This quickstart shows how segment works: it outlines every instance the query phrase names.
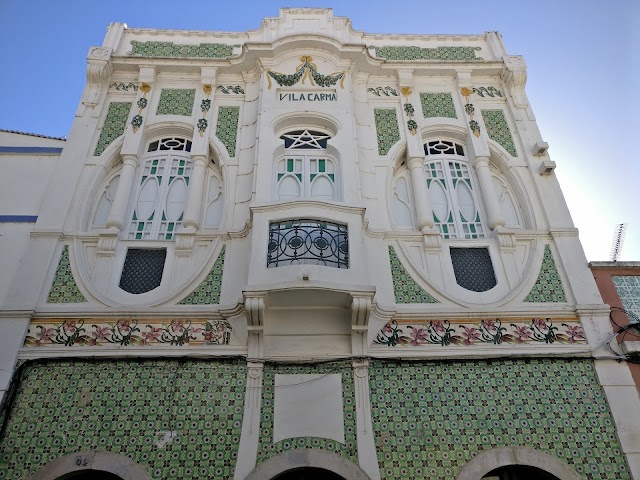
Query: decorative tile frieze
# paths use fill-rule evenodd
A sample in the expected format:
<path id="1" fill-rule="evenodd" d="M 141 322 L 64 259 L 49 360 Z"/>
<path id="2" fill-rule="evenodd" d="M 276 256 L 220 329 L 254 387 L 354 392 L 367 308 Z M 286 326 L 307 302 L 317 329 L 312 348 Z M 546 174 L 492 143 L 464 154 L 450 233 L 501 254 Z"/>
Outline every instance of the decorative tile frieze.
<path id="1" fill-rule="evenodd" d="M 388 97 L 393 96 L 397 97 L 398 95 L 397 91 L 393 88 L 391 86 L 387 86 L 383 87 L 379 86 L 374 88 L 372 87 L 366 90 L 376 96 L 380 97 L 384 95 Z"/>
<path id="2" fill-rule="evenodd" d="M 386 324 L 376 336 L 374 343 L 391 347 L 400 346 L 429 346 L 433 345 L 444 346 L 456 345 L 461 346 L 476 346 L 484 344 L 500 345 L 547 344 L 559 343 L 568 344 L 586 343 L 586 338 L 580 323 L 577 319 L 569 320 L 554 320 L 550 318 L 491 318 L 493 319 L 435 320 L 421 323 L 414 320 L 394 320 Z"/>
<path id="3" fill-rule="evenodd" d="M 176 58 L 223 58 L 232 56 L 234 48 L 240 45 L 231 45 L 219 43 L 204 43 L 196 45 L 184 45 L 171 42 L 148 41 L 144 42 L 136 41 L 131 42 L 132 49 L 126 55 L 138 57 L 153 57 Z"/>
<path id="4" fill-rule="evenodd" d="M 302 449 L 319 449 L 335 453 L 344 457 L 357 464 L 358 460 L 357 447 L 355 394 L 353 376 L 351 364 L 347 362 L 330 363 L 307 365 L 271 365 L 265 366 L 263 376 L 263 390 L 260 425 L 260 439 L 257 462 L 259 464 L 274 456 L 287 451 Z M 342 378 L 342 393 L 345 443 L 343 444 L 335 440 L 313 437 L 301 437 L 282 440 L 276 443 L 273 442 L 274 409 L 275 374 L 340 374 Z"/>
<path id="5" fill-rule="evenodd" d="M 128 116 L 131 109 L 132 102 L 110 102 L 107 113 L 104 121 L 96 147 L 95 146 L 94 156 L 98 156 L 102 154 L 107 147 L 117 138 L 124 133 Z"/>
<path id="6" fill-rule="evenodd" d="M 450 118 L 456 119 L 457 117 L 451 93 L 420 93 L 420 99 L 422 108 L 423 116 L 427 118 L 435 117 Z"/>
<path id="7" fill-rule="evenodd" d="M 473 61 L 482 60 L 482 58 L 476 56 L 476 52 L 481 50 L 481 47 L 450 47 L 444 46 L 432 48 L 423 48 L 415 46 L 386 46 L 382 47 L 368 47 L 374 50 L 375 56 L 389 60 L 427 60 L 450 61 Z"/>
<path id="8" fill-rule="evenodd" d="M 178 303 L 180 304 L 187 305 L 212 304 L 219 304 L 221 291 L 226 246 L 223 247 L 210 272 L 202 282 L 192 293 Z"/>
<path id="9" fill-rule="evenodd" d="M 100 450 L 128 457 L 142 466 L 151 478 L 193 480 L 208 478 L 231 479 L 236 466 L 242 426 L 246 377 L 246 361 L 222 361 L 185 359 L 165 360 L 129 358 L 121 360 L 52 361 L 28 365 L 22 374 L 19 388 L 2 440 L 0 452 L 0 479 L 26 479 L 47 463 L 74 452 Z"/>
<path id="10" fill-rule="evenodd" d="M 374 361 L 370 370 L 370 383 L 372 423 L 381 477 L 387 480 L 421 479 L 446 480 L 457 478 L 463 467 L 476 455 L 491 448 L 525 445 L 549 454 L 566 463 L 586 480 L 630 480 L 630 476 L 603 389 L 599 384 L 592 360 L 534 359 L 506 359 L 490 360 L 417 363 L 385 361 Z"/>
<path id="11" fill-rule="evenodd" d="M 219 90 L 224 94 L 234 94 L 236 95 L 245 94 L 244 90 L 241 86 L 237 85 L 231 85 L 223 86 L 225 85 L 221 85 L 217 86 L 217 90 Z"/>
<path id="12" fill-rule="evenodd" d="M 515 146 L 504 112 L 501 110 L 483 110 L 481 111 L 488 136 L 499 144 L 509 153 L 514 157 L 518 156 Z"/>
<path id="13" fill-rule="evenodd" d="M 134 83 L 130 82 L 129 83 L 119 82 L 114 82 L 109 85 L 110 89 L 114 89 L 117 91 L 124 91 L 128 92 L 130 90 L 134 92 L 138 92 L 138 85 Z"/>
<path id="14" fill-rule="evenodd" d="M 62 251 L 53 282 L 47 298 L 47 303 L 82 303 L 87 301 L 78 288 L 73 275 L 70 264 L 68 246 L 65 245 Z"/>
<path id="15" fill-rule="evenodd" d="M 377 137 L 378 145 L 378 151 L 379 155 L 386 155 L 393 145 L 399 141 L 400 141 L 400 136 L 396 110 L 392 108 L 393 109 L 374 109 L 374 113 Z"/>
<path id="16" fill-rule="evenodd" d="M 111 345 L 120 347 L 137 346 L 157 346 L 161 345 L 176 346 L 229 345 L 232 328 L 231 324 L 224 320 L 168 318 L 109 318 L 63 319 L 57 318 L 32 320 L 24 343 L 24 347 L 43 347 L 59 345 L 68 347 L 91 346 L 107 346 Z"/>
<path id="17" fill-rule="evenodd" d="M 543 260 L 537 280 L 534 286 L 524 301 L 526 302 L 545 303 L 549 303 L 566 302 L 566 295 L 551 252 L 549 245 L 545 245 Z"/>
<path id="18" fill-rule="evenodd" d="M 236 154 L 236 146 L 238 130 L 239 114 L 239 107 L 226 107 L 223 106 L 219 107 L 218 116 L 216 127 L 216 137 L 221 141 L 228 151 L 230 157 L 234 157 Z"/>
<path id="19" fill-rule="evenodd" d="M 640 276 L 612 276 L 612 279 L 617 291 L 619 297 L 625 310 L 630 313 L 636 316 L 636 319 L 630 316 L 629 319 L 631 322 L 640 321 Z"/>
<path id="20" fill-rule="evenodd" d="M 191 116 L 195 98 L 195 89 L 162 89 L 161 92 L 156 113 L 158 115 L 172 115 Z"/>
<path id="21" fill-rule="evenodd" d="M 492 86 L 488 87 L 483 87 L 473 88 L 473 92 L 477 94 L 478 96 L 483 97 L 486 95 L 490 97 L 501 97 L 503 96 L 501 91 L 496 88 Z"/>
<path id="22" fill-rule="evenodd" d="M 268 84 L 268 89 L 272 88 L 271 78 L 280 86 L 290 87 L 300 82 L 304 84 L 307 79 L 311 86 L 330 87 L 337 85 L 339 81 L 340 88 L 344 88 L 344 80 L 346 77 L 346 71 L 335 72 L 325 75 L 318 72 L 318 69 L 311 56 L 306 55 L 301 57 L 302 63 L 296 67 L 295 72 L 291 74 L 286 74 L 269 70 L 265 71 Z"/>
<path id="23" fill-rule="evenodd" d="M 388 246 L 395 300 L 397 304 L 410 303 L 440 303 L 420 286 L 415 281 L 407 271 L 398 257 L 393 246 Z"/>

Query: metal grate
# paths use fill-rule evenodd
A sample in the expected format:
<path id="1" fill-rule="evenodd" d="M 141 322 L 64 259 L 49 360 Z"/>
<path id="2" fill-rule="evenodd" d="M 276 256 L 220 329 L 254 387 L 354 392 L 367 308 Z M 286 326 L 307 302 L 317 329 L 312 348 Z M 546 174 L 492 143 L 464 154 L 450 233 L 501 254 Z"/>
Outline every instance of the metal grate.
<path id="1" fill-rule="evenodd" d="M 270 224 L 267 257 L 267 268 L 289 265 L 305 264 L 331 266 L 337 268 L 348 268 L 349 264 L 348 232 L 346 225 L 314 220 L 302 219 L 298 220 L 291 220 Z"/>
<path id="2" fill-rule="evenodd" d="M 493 288 L 497 283 L 490 255 L 487 248 L 451 248 L 450 253 L 457 284 L 468 290 L 478 292 L 484 292 Z"/>
<path id="3" fill-rule="evenodd" d="M 139 294 L 151 291 L 160 285 L 162 278 L 166 256 L 166 249 L 146 249 L 128 248 L 119 285 L 121 289 L 129 293 L 135 294 Z"/>

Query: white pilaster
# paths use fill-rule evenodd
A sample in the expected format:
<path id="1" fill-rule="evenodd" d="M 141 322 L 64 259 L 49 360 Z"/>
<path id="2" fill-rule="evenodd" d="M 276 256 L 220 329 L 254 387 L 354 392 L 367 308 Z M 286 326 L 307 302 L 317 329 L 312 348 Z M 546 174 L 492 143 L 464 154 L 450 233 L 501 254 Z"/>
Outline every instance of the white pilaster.
<path id="1" fill-rule="evenodd" d="M 424 161 L 423 157 L 413 157 L 407 161 L 410 171 L 416 216 L 417 226 L 420 231 L 424 229 L 431 229 L 434 225 L 432 208 L 427 188 L 426 176 L 424 170 Z"/>
<path id="2" fill-rule="evenodd" d="M 493 185 L 492 178 L 489 167 L 489 158 L 485 157 L 476 157 L 473 163 L 478 179 L 481 192 L 483 197 L 488 219 L 488 224 L 490 229 L 494 229 L 499 226 L 505 227 L 505 220 L 502 215 L 496 194 Z"/>
<path id="3" fill-rule="evenodd" d="M 107 228 L 114 227 L 121 231 L 123 230 L 127 220 L 126 218 L 130 195 L 132 191 L 139 162 L 137 156 L 133 155 L 123 155 L 123 166 L 117 190 L 113 200 L 110 213 L 106 223 Z"/>
<path id="4" fill-rule="evenodd" d="M 192 155 L 192 168 L 184 213 L 183 226 L 197 229 L 200 225 L 202 214 L 202 208 L 203 196 L 206 173 L 206 169 L 208 162 L 207 157 L 203 155 Z"/>
<path id="5" fill-rule="evenodd" d="M 260 425 L 261 405 L 263 372 L 264 364 L 261 362 L 248 362 L 247 378 L 242 429 L 238 453 L 238 459 L 234 473 L 234 480 L 244 480 L 256 466 L 260 435 Z"/>
<path id="6" fill-rule="evenodd" d="M 371 480 L 380 480 L 380 475 L 371 420 L 371 411 L 369 381 L 369 360 L 353 361 L 353 372 L 356 407 L 356 417 L 357 439 L 358 459 L 360 468 L 365 471 Z"/>

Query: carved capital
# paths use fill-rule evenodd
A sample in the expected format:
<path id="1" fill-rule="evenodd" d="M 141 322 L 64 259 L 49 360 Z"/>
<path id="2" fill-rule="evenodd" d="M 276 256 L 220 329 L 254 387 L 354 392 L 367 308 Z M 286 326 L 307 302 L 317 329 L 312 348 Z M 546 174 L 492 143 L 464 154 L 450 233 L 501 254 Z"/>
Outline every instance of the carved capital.
<path id="1" fill-rule="evenodd" d="M 515 250 L 516 246 L 516 240 L 515 231 L 507 229 L 501 226 L 497 226 L 494 230 L 494 233 L 498 241 L 499 245 L 502 250 Z"/>
<path id="2" fill-rule="evenodd" d="M 117 243 L 118 237 L 118 230 L 112 227 L 108 232 L 100 234 L 97 246 L 97 255 L 102 256 L 111 256 L 115 255 L 115 251 Z"/>
<path id="3" fill-rule="evenodd" d="M 189 256 L 191 253 L 195 244 L 195 228 L 191 227 L 184 227 L 181 231 L 176 233 L 175 237 L 176 243 L 175 251 L 177 256 Z"/>
<path id="4" fill-rule="evenodd" d="M 258 327 L 262 327 L 263 325 L 265 306 L 265 298 L 261 296 L 259 297 L 245 297 L 245 309 L 249 326 Z"/>
<path id="5" fill-rule="evenodd" d="M 504 59 L 504 68 L 501 76 L 503 80 L 509 88 L 515 104 L 516 108 L 526 108 L 528 102 L 527 102 L 524 90 L 527 78 L 526 65 L 523 58 L 520 56 L 506 56 Z"/>
<path id="6" fill-rule="evenodd" d="M 424 228 L 422 230 L 424 246 L 426 251 L 432 253 L 440 253 L 442 249 L 442 237 L 440 233 L 437 229 L 433 228 Z"/>

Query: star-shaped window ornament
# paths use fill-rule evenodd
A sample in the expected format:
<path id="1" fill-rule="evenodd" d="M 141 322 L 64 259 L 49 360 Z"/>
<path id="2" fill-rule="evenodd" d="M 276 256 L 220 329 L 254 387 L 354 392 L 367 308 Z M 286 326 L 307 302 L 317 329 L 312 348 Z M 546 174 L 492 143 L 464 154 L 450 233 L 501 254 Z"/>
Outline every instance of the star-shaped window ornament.
<path id="1" fill-rule="evenodd" d="M 327 149 L 327 142 L 330 136 L 320 132 L 307 130 L 294 131 L 283 135 L 280 138 L 284 139 L 285 143 L 285 148 L 292 149 Z"/>

